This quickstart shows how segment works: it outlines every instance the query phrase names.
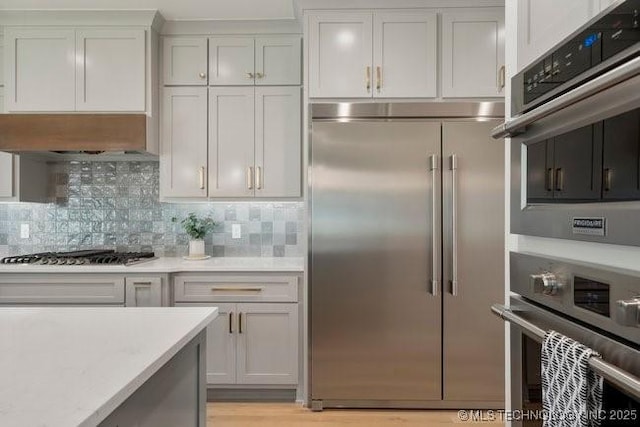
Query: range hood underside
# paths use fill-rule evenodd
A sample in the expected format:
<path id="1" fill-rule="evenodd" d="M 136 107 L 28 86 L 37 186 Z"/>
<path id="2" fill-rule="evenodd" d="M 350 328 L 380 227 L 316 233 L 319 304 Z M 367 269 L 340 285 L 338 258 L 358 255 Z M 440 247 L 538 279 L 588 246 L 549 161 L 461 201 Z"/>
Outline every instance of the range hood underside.
<path id="1" fill-rule="evenodd" d="M 143 114 L 6 114 L 0 116 L 0 151 L 19 153 L 65 152 L 85 152 L 89 153 L 108 152 L 132 152 L 143 153 L 147 151 L 146 131 L 147 127 L 147 116 Z"/>

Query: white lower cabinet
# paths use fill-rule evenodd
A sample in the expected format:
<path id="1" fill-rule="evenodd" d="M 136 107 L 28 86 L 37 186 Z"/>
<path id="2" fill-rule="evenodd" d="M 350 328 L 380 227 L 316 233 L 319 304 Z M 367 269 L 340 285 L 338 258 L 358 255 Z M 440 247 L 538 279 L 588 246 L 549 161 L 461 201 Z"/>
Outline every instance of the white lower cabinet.
<path id="1" fill-rule="evenodd" d="M 238 325 L 236 367 L 236 384 L 296 384 L 298 380 L 298 304 L 284 303 L 239 303 L 236 307 L 238 314 Z"/>
<path id="2" fill-rule="evenodd" d="M 159 277 L 127 277 L 125 280 L 125 302 L 127 307 L 158 307 L 162 306 L 162 279 Z"/>
<path id="3" fill-rule="evenodd" d="M 242 385 L 251 387 L 269 385 L 296 386 L 298 382 L 299 360 L 299 321 L 297 296 L 298 276 L 242 276 L 212 275 L 207 280 L 204 276 L 177 275 L 174 279 L 175 307 L 211 306 L 219 308 L 218 316 L 207 330 L 207 383 L 212 386 Z M 281 298 L 281 302 L 269 302 Z M 228 302 L 233 297 L 236 302 Z M 269 287 L 276 287 L 273 292 Z M 192 302 L 205 300 L 209 302 Z"/>

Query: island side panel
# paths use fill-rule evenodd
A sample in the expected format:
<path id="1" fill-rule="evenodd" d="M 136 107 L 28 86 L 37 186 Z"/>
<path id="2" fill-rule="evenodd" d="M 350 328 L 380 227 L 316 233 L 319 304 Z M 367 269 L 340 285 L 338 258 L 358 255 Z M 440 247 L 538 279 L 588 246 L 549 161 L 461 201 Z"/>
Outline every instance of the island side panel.
<path id="1" fill-rule="evenodd" d="M 99 427 L 161 427 L 165 426 L 198 427 L 206 427 L 206 380 L 205 376 L 206 334 L 202 332 L 182 349 L 100 424 Z"/>

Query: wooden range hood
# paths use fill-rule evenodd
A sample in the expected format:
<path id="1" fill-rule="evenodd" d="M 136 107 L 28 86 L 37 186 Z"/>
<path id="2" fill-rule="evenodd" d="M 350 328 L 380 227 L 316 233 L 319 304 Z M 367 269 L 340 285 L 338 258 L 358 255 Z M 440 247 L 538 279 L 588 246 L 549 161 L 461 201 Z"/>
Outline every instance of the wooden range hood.
<path id="1" fill-rule="evenodd" d="M 143 153 L 147 151 L 147 116 L 142 114 L 0 114 L 0 151 L 20 153 L 53 152 L 128 152 Z"/>

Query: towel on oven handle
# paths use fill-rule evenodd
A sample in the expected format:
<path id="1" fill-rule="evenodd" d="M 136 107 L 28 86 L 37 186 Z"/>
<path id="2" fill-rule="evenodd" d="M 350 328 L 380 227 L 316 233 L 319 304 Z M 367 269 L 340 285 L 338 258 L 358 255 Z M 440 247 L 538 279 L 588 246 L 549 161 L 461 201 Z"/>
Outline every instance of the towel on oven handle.
<path id="1" fill-rule="evenodd" d="M 548 331 L 543 341 L 541 354 L 542 364 L 541 370 L 542 382 L 543 407 L 545 414 L 543 427 L 596 427 L 600 425 L 599 415 L 602 407 L 603 378 L 591 370 L 589 366 L 589 358 L 593 356 L 599 356 L 597 352 L 582 344 L 555 331 Z"/>

